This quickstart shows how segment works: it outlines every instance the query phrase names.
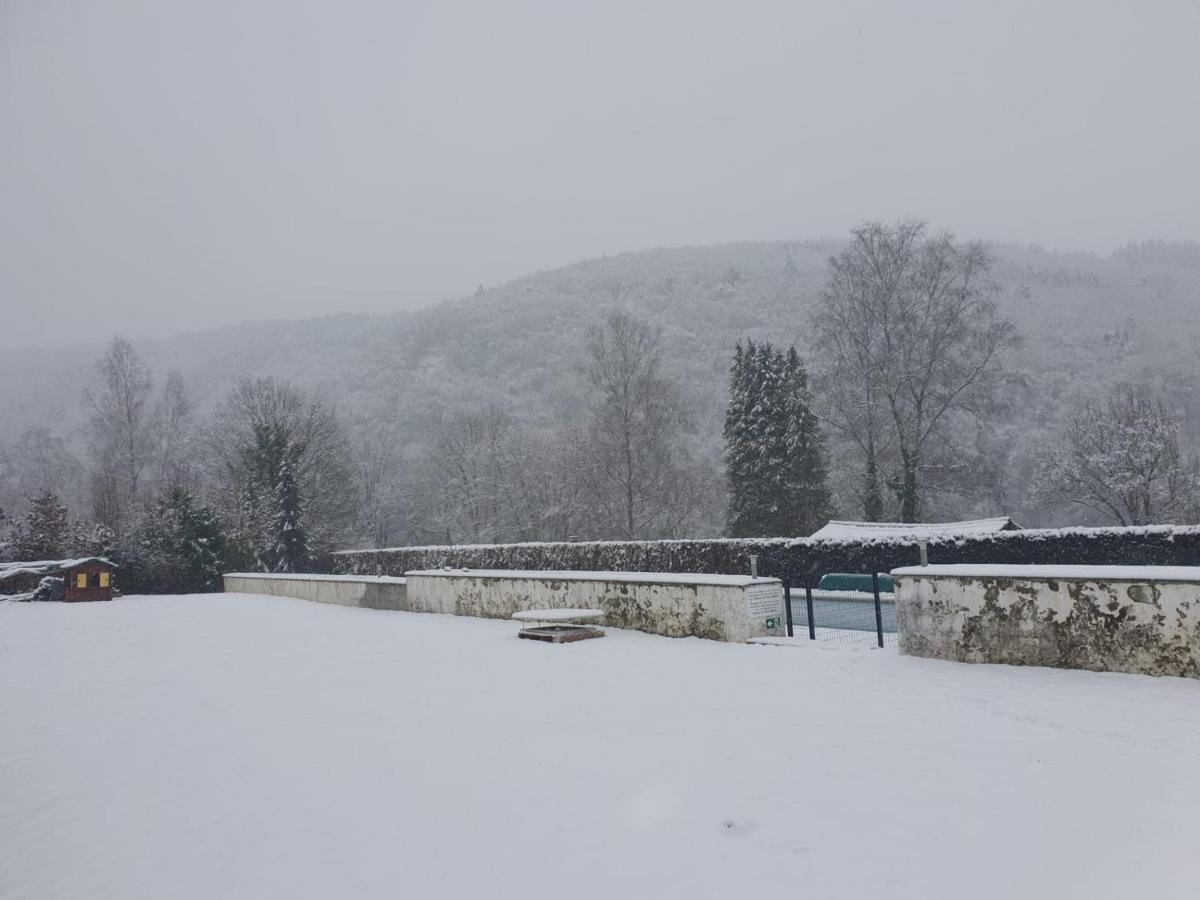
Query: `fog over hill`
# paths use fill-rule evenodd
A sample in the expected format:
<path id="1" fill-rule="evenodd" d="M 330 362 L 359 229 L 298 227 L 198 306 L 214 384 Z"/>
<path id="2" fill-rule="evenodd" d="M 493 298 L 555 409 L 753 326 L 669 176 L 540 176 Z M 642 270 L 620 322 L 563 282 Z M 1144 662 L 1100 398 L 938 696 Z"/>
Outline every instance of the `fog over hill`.
<path id="1" fill-rule="evenodd" d="M 797 347 L 805 357 L 811 352 L 807 313 L 827 282 L 828 260 L 843 244 L 830 240 L 660 249 L 595 259 L 481 289 L 473 296 L 414 312 L 253 323 L 135 343 L 158 382 L 170 368 L 180 372 L 199 411 L 207 413 L 242 375 L 274 375 L 316 392 L 331 403 L 355 439 L 387 440 L 411 458 L 422 453 L 435 426 L 449 415 L 498 404 L 519 420 L 544 427 L 574 412 L 579 402 L 585 331 L 613 308 L 628 310 L 662 328 L 667 373 L 679 382 L 691 417 L 692 443 L 702 457 L 716 463 L 734 342 L 747 338 Z M 1023 343 L 1012 358 L 1003 422 L 984 439 L 996 443 L 986 454 L 1007 471 L 1002 492 L 950 504 L 939 514 L 1010 513 L 1031 522 L 1045 521 L 1047 512 L 1029 508 L 1024 493 L 1037 445 L 1058 438 L 1070 408 L 1120 382 L 1146 386 L 1181 416 L 1190 441 L 1200 429 L 1200 244 L 1136 244 L 1105 257 L 1051 253 L 1032 246 L 995 246 L 999 311 L 1014 321 Z M 67 438 L 78 453 L 88 440 L 79 388 L 88 384 L 105 346 L 97 343 L 7 353 L 0 362 L 0 376 L 8 387 L 0 396 L 0 440 L 11 444 L 28 428 L 43 427 Z"/>

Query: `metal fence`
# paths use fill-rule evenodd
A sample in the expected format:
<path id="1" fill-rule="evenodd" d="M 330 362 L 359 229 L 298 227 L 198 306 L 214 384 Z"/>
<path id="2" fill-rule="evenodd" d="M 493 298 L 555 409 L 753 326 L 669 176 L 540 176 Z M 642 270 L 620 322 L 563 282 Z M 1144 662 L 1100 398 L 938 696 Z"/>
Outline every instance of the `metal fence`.
<path id="1" fill-rule="evenodd" d="M 895 595 L 880 591 L 878 575 L 872 574 L 870 591 L 821 589 L 813 585 L 793 586 L 788 579 L 784 579 L 787 636 L 815 640 L 874 645 L 880 648 L 897 644 Z"/>

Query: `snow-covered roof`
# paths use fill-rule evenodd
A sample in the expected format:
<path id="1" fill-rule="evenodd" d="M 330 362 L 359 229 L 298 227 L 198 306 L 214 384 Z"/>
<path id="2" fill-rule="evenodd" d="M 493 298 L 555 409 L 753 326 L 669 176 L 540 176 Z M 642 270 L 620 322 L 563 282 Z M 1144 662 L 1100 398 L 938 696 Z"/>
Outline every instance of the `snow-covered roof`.
<path id="1" fill-rule="evenodd" d="M 984 519 L 937 523 L 906 523 L 843 521 L 833 520 L 811 535 L 809 539 L 836 540 L 889 537 L 922 538 L 926 537 L 989 534 L 1019 529 L 1009 516 Z"/>
<path id="2" fill-rule="evenodd" d="M 570 580 L 657 584 L 686 584 L 743 587 L 760 584 L 778 584 L 780 579 L 744 575 L 702 574 L 650 572 L 531 570 L 490 570 L 455 568 L 411 571 L 405 573 L 406 577 L 425 576 L 492 578 L 503 579 Z"/>
<path id="3" fill-rule="evenodd" d="M 99 563 L 112 568 L 118 568 L 109 560 L 102 557 L 86 557 L 75 559 L 27 561 L 20 561 L 0 563 L 0 581 L 21 575 L 44 576 L 58 574 L 88 563 Z"/>
<path id="4" fill-rule="evenodd" d="M 1134 566 L 1112 565 L 1042 565 L 1004 564 L 948 564 L 944 565 L 912 566 L 894 569 L 891 574 L 898 577 L 1010 578 L 1015 579 L 1108 582 L 1200 582 L 1200 566 Z"/>
<path id="5" fill-rule="evenodd" d="M 340 582 L 359 583 L 404 584 L 406 578 L 395 576 L 358 575 L 307 574 L 301 573 L 266 573 L 262 572 L 246 573 L 235 572 L 223 574 L 227 578 L 254 579 L 274 581 L 278 580 Z"/>

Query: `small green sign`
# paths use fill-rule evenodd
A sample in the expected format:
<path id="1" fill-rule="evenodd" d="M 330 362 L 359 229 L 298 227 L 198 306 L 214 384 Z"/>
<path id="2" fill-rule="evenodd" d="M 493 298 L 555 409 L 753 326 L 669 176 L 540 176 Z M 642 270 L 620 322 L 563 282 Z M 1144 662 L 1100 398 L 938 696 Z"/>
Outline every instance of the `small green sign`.
<path id="1" fill-rule="evenodd" d="M 769 630 L 778 627 L 778 620 L 775 618 L 768 618 L 766 621 L 766 626 Z"/>

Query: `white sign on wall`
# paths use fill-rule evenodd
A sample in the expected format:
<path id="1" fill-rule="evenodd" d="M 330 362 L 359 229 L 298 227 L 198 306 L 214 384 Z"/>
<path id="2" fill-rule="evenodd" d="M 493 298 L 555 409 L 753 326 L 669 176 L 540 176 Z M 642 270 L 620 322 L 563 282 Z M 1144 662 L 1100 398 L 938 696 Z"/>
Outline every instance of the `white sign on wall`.
<path id="1" fill-rule="evenodd" d="M 782 615 L 783 609 L 783 589 L 780 583 L 748 586 L 745 591 L 748 615 L 752 619 L 776 618 Z"/>

